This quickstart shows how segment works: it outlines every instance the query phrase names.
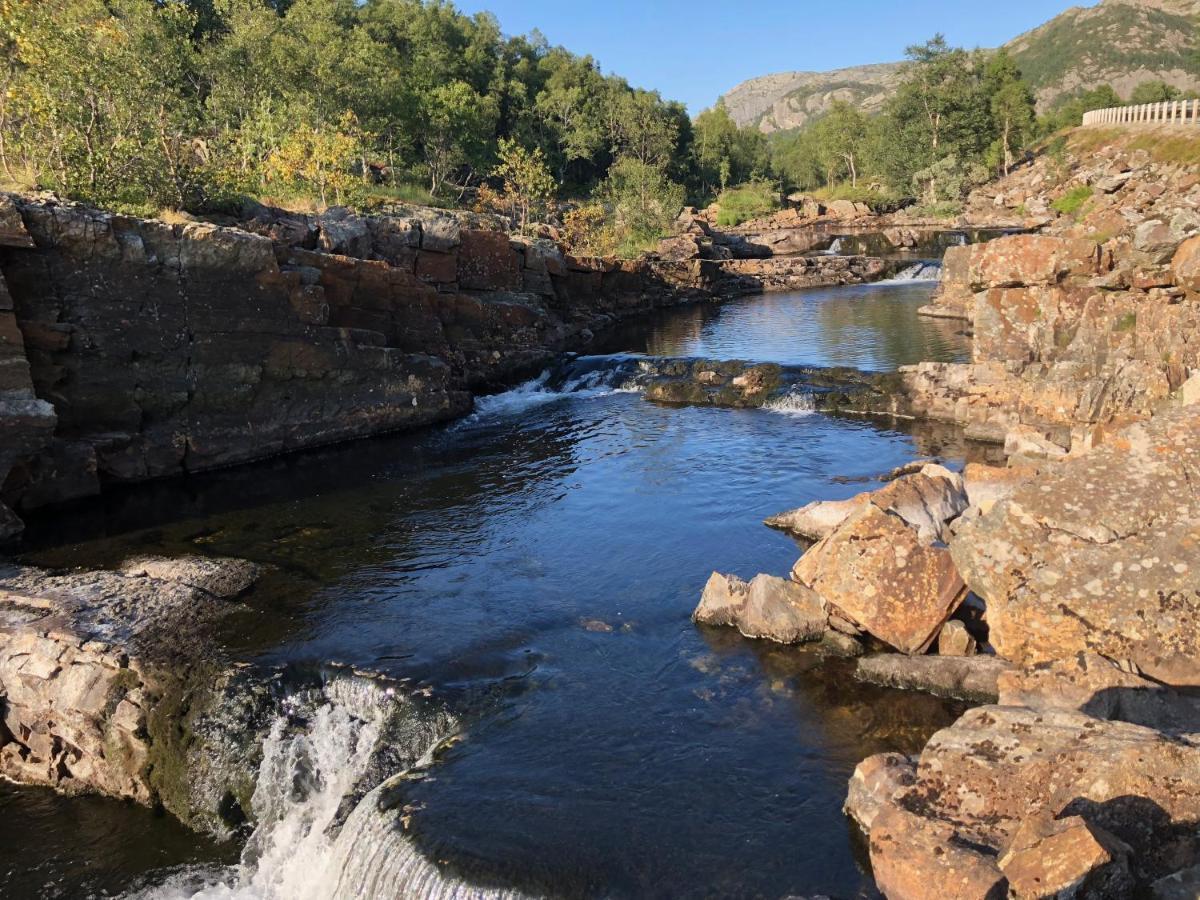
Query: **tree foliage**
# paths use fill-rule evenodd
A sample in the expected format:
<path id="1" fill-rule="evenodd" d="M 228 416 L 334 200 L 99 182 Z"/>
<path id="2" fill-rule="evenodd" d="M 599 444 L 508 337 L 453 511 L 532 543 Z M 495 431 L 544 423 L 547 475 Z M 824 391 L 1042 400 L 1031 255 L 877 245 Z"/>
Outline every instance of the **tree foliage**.
<path id="1" fill-rule="evenodd" d="M 501 141 L 515 142 L 540 159 L 569 193 L 584 194 L 606 182 L 615 159 L 625 156 L 659 169 L 677 183 L 695 183 L 690 122 L 682 107 L 602 72 L 594 61 L 551 46 L 538 34 L 506 38 L 491 15 L 465 15 L 443 0 L 0 0 L 0 166 L 13 181 L 25 178 L 94 203 L 144 208 L 203 207 L 240 194 L 314 196 L 322 202 L 424 182 L 430 195 L 453 199 L 488 178 L 500 159 Z"/>

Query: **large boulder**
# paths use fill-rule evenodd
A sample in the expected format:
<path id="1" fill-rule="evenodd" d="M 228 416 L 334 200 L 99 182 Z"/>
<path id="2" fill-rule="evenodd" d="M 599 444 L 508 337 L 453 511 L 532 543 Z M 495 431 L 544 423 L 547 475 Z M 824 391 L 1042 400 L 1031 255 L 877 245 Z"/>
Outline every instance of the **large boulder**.
<path id="1" fill-rule="evenodd" d="M 936 637 L 940 628 L 966 596 L 966 589 L 945 546 L 925 540 L 901 515 L 880 508 L 872 502 L 864 505 L 832 533 L 810 549 L 793 568 L 793 578 L 816 591 L 821 598 L 855 624 L 887 644 L 905 653 L 923 653 Z"/>
<path id="2" fill-rule="evenodd" d="M 1200 638 L 1200 514 L 1200 408 L 1189 405 L 1132 426 L 1081 457 L 1065 460 L 1021 487 L 985 515 L 962 520 L 950 542 L 954 561 L 971 589 L 987 602 L 990 641 L 999 654 L 1022 665 L 1057 660 L 1086 650 L 1133 663 L 1147 676 L 1172 684 L 1200 684 L 1200 659 L 1194 651 Z"/>
<path id="3" fill-rule="evenodd" d="M 828 536 L 850 516 L 868 502 L 886 511 L 895 513 L 916 530 L 923 541 L 944 540 L 948 537 L 948 525 L 967 508 L 968 503 L 962 477 L 938 465 L 926 465 L 919 471 L 896 478 L 877 491 L 864 492 L 845 500 L 815 501 L 803 507 L 776 515 L 765 520 L 765 524 L 810 540 L 819 540 Z"/>
<path id="4" fill-rule="evenodd" d="M 1019 885 L 1035 874 L 1038 859 L 1060 858 L 1054 869 L 1061 874 L 1075 866 L 1075 878 L 1095 876 L 1103 884 L 1106 874 L 1128 887 L 1119 868 L 1127 846 L 1130 878 L 1143 886 L 1200 859 L 1200 835 L 1194 829 L 1200 802 L 1200 742 L 1195 735 L 1169 735 L 1137 725 L 1097 719 L 1079 712 L 992 706 L 970 710 L 952 726 L 935 734 L 921 754 L 909 788 L 879 778 L 879 793 L 865 803 L 876 806 L 870 828 L 871 859 L 880 888 L 890 900 L 938 895 L 961 897 L 990 896 L 979 887 L 1010 872 Z M 1091 832 L 1092 840 L 1078 830 L 1068 838 L 1054 837 L 1081 824 Z M 931 879 L 923 893 L 916 873 L 927 871 Z M 962 878 L 962 890 L 946 889 L 955 873 Z M 1080 817 L 1060 827 L 1048 823 Z M 1091 896 L 1129 896 L 1100 892 Z M 1026 851 L 1041 845 L 1041 854 Z"/>

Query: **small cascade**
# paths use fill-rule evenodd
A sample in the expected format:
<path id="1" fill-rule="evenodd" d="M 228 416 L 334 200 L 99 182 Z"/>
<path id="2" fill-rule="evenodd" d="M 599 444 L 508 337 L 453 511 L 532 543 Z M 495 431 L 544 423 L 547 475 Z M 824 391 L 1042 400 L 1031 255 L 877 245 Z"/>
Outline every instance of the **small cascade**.
<path id="1" fill-rule="evenodd" d="M 835 256 L 842 255 L 844 246 L 842 238 L 839 237 L 834 239 L 830 247 L 823 251 L 821 251 L 822 255 Z"/>
<path id="2" fill-rule="evenodd" d="M 883 284 L 890 284 L 914 282 L 932 282 L 940 280 L 941 270 L 941 264 L 937 262 L 927 261 L 912 263 L 898 272 L 891 279 L 876 283 Z"/>
<path id="3" fill-rule="evenodd" d="M 585 399 L 620 393 L 638 392 L 647 376 L 648 359 L 630 354 L 614 354 L 572 357 L 550 369 L 545 370 L 537 377 L 503 393 L 476 398 L 474 414 L 464 421 L 470 423 L 499 416 L 518 414 L 533 407 L 570 398 Z"/>
<path id="4" fill-rule="evenodd" d="M 363 677 L 337 678 L 320 689 L 301 692 L 286 699 L 266 739 L 252 802 L 256 824 L 237 866 L 222 869 L 193 868 L 172 874 L 164 883 L 132 894 L 128 900 L 323 900 L 340 897 L 384 900 L 388 898 L 517 898 L 517 893 L 475 889 L 457 878 L 446 877 L 411 844 L 398 821 L 402 812 L 384 800 L 388 791 L 431 764 L 433 754 L 460 726 L 448 713 L 419 710 L 412 701 L 397 695 L 395 688 Z"/>
<path id="5" fill-rule="evenodd" d="M 794 387 L 787 392 L 768 401 L 763 405 L 763 409 L 780 414 L 792 416 L 805 416 L 813 414 L 817 411 L 815 395 L 810 391 L 798 387 Z"/>

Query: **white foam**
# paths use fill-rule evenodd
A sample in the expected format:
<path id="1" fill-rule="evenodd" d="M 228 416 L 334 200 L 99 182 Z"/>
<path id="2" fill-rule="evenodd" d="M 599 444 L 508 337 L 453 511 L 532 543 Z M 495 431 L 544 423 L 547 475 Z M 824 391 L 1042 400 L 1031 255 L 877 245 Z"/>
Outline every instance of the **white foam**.
<path id="1" fill-rule="evenodd" d="M 889 279 L 872 282 L 873 285 L 886 285 L 909 284 L 916 282 L 935 282 L 941 279 L 941 265 L 934 263 L 917 262 L 908 266 Z"/>
<path id="2" fill-rule="evenodd" d="M 413 768 L 397 775 L 365 794 L 338 828 L 339 809 L 367 772 L 380 742 L 384 717 L 396 701 L 389 690 L 383 698 L 374 685 L 347 680 L 330 684 L 324 702 L 299 730 L 283 714 L 276 719 L 265 742 L 252 804 L 257 824 L 243 851 L 239 865 L 231 867 L 191 867 L 175 872 L 163 884 L 130 895 L 126 900 L 327 900 L 345 898 L 380 900 L 387 898 L 483 898 L 505 900 L 520 897 L 513 892 L 478 889 L 452 876 L 446 876 L 413 846 L 398 821 L 399 812 L 386 810 L 380 803 L 382 791 L 430 765 L 434 751 L 448 736 L 435 737 Z"/>
<path id="3" fill-rule="evenodd" d="M 763 409 L 780 414 L 799 417 L 811 415 L 816 412 L 815 396 L 811 393 L 799 390 L 793 390 L 781 396 L 774 398 L 763 405 Z"/>

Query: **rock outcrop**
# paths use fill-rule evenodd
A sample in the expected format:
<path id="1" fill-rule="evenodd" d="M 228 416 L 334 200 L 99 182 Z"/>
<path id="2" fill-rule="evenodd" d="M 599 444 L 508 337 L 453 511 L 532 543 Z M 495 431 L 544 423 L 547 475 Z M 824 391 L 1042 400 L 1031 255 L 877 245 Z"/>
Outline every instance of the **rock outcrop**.
<path id="1" fill-rule="evenodd" d="M 215 558 L 170 559 L 147 557 L 131 560 L 119 571 L 54 572 L 26 567 L 0 568 L 0 631 L 4 638 L 0 656 L 0 775 L 24 783 L 48 785 L 67 793 L 94 792 L 147 804 L 168 801 L 163 792 L 178 788 L 164 755 L 162 733 L 177 733 L 180 723 L 155 720 L 172 702 L 163 698 L 177 679 L 187 677 L 187 661 L 198 659 L 196 640 L 201 628 L 214 621 L 229 601 L 245 592 L 258 577 L 258 567 L 244 561 Z"/>
<path id="2" fill-rule="evenodd" d="M 908 786 L 893 779 L 868 779 L 871 770 L 890 764 L 885 759 L 866 762 L 862 780 L 880 784 L 880 792 L 863 800 L 861 787 L 850 794 L 855 807 L 867 809 L 854 817 L 870 821 L 870 857 L 880 888 L 890 900 L 925 897 L 933 884 L 951 888 L 947 896 L 988 898 L 993 890 L 1022 889 L 1042 865 L 1059 874 L 1074 872 L 1062 890 L 1075 881 L 1119 885 L 1122 891 L 1085 896 L 1124 897 L 1133 883 L 1146 884 L 1192 864 L 1200 851 L 1196 828 L 1200 780 L 1189 776 L 1200 762 L 1196 735 L 1173 736 L 1141 726 L 1098 719 L 1076 712 L 995 706 L 972 709 L 951 727 L 935 734 L 922 752 Z"/>
<path id="3" fill-rule="evenodd" d="M 990 639 L 999 654 L 1021 664 L 1047 662 L 1085 651 L 1132 662 L 1143 674 L 1170 684 L 1200 684 L 1200 661 L 1194 653 L 1200 633 L 1200 407 L 1188 405 L 1128 428 L 1082 457 L 1061 462 L 995 505 L 987 514 L 964 521 L 951 539 L 951 553 L 967 584 L 987 602 Z"/>

